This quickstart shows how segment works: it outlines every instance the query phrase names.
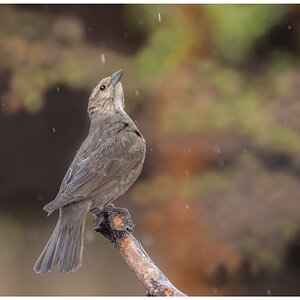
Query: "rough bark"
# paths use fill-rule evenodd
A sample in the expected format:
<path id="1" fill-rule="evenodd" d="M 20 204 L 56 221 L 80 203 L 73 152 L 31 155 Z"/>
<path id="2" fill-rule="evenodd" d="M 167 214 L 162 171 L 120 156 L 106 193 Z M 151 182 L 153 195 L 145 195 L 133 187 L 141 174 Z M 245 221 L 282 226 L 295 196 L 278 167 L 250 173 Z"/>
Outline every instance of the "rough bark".
<path id="1" fill-rule="evenodd" d="M 99 232 L 113 243 L 115 247 L 120 253 L 131 269 L 144 286 L 146 290 L 146 294 L 149 296 L 187 296 L 176 288 L 163 273 L 154 263 L 136 238 L 132 234 L 134 226 L 129 213 L 128 210 L 123 208 L 107 207 L 105 210 L 93 212 L 96 217 L 94 224 L 94 229 Z"/>

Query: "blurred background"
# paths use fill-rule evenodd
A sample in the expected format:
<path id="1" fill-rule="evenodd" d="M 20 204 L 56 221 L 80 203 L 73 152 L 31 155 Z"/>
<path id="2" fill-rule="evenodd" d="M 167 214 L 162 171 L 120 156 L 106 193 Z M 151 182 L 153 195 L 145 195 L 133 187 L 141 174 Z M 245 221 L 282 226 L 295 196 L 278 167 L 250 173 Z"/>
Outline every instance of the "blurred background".
<path id="1" fill-rule="evenodd" d="M 85 233 L 84 264 L 78 271 L 67 276 L 55 272 L 45 277 L 35 274 L 32 267 L 55 226 L 57 214 L 47 217 L 42 207 L 55 197 L 66 170 L 89 129 L 89 122 L 86 111 L 89 94 L 99 80 L 120 69 L 125 69 L 123 84 L 128 114 L 134 119 L 147 141 L 147 154 L 144 168 L 138 182 L 115 204 L 129 209 L 136 226 L 135 234 L 151 257 L 177 287 L 190 295 L 300 295 L 300 23 L 300 7 L 296 5 L 0 5 L 0 12 L 0 246 L 0 295 L 145 295 L 144 289 L 109 242 L 92 230 L 92 216 L 88 217 Z"/>

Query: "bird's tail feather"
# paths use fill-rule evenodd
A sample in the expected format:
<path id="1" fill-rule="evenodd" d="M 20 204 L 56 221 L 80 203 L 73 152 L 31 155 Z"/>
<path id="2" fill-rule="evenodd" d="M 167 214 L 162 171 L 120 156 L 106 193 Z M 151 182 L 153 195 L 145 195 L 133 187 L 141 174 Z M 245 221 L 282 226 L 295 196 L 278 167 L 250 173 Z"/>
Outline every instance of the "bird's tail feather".
<path id="1" fill-rule="evenodd" d="M 72 204 L 68 206 L 61 208 L 59 214 L 59 219 L 55 228 L 48 242 L 34 266 L 34 272 L 45 275 L 53 270 L 56 264 L 59 263 L 61 273 L 67 273 L 75 270 L 81 266 L 82 259 L 83 241 L 84 222 L 86 211 L 75 211 Z"/>

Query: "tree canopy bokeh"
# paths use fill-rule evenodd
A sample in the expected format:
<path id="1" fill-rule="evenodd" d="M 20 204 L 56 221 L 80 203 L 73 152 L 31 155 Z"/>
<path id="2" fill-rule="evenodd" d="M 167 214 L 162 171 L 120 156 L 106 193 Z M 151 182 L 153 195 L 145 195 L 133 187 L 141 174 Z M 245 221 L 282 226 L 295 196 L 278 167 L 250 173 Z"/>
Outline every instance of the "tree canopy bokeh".
<path id="1" fill-rule="evenodd" d="M 117 204 L 129 208 L 136 222 L 137 233 L 145 247 L 177 287 L 191 295 L 250 295 L 299 294 L 300 250 L 300 212 L 299 208 L 300 142 L 299 62 L 300 56 L 300 11 L 298 5 L 0 5 L 0 129 L 2 140 L 0 163 L 2 172 L 0 176 L 0 239 L 2 247 L 0 258 L 0 295 L 58 294 L 71 295 L 94 295 L 143 294 L 143 290 L 110 247 L 92 231 L 90 219 L 86 227 L 86 247 L 83 267 L 67 278 L 57 275 L 41 278 L 33 274 L 32 266 L 55 222 L 56 215 L 47 220 L 40 208 L 55 197 L 64 174 L 77 149 L 88 130 L 89 123 L 86 112 L 87 101 L 91 90 L 98 81 L 119 69 L 125 69 L 123 81 L 127 111 L 137 123 L 147 142 L 147 155 L 144 170 L 139 180 Z"/>

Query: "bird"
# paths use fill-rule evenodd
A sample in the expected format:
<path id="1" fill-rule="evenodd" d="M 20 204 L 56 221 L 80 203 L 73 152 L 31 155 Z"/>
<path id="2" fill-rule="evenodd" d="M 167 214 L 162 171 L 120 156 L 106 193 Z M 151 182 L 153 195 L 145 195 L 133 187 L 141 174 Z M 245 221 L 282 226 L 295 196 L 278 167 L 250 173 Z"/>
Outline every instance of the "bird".
<path id="1" fill-rule="evenodd" d="M 47 244 L 35 264 L 33 269 L 37 273 L 45 275 L 52 271 L 58 264 L 60 273 L 67 273 L 76 271 L 82 264 L 84 223 L 86 215 L 95 209 L 102 210 L 105 206 L 110 204 L 128 190 L 140 175 L 144 163 L 146 151 L 146 144 L 144 138 L 134 122 L 125 111 L 125 102 L 122 84 L 120 80 L 124 70 L 120 70 L 103 79 L 97 84 L 90 95 L 87 110 L 90 121 L 89 133 L 79 148 L 63 179 L 56 198 L 43 208 L 49 215 L 59 209 L 59 217 L 55 228 Z"/>

